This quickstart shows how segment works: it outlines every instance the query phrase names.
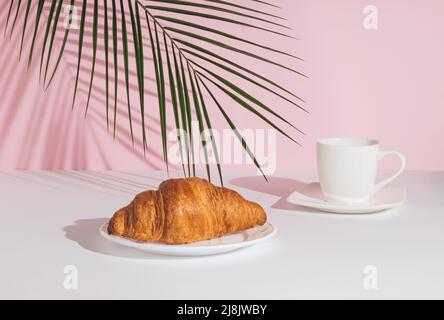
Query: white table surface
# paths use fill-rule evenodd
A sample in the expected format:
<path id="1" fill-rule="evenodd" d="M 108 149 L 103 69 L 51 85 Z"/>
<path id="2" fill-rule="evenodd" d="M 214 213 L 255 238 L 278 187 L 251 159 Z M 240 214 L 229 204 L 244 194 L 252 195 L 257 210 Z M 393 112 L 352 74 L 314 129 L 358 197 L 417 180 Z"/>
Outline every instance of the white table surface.
<path id="1" fill-rule="evenodd" d="M 293 191 L 314 180 L 315 175 L 286 173 L 272 178 L 268 184 L 259 177 L 254 176 L 239 178 L 234 174 L 225 178 L 226 185 L 239 191 L 244 197 L 258 202 L 266 209 L 270 221 L 278 227 L 277 235 L 269 241 L 247 249 L 223 255 L 195 258 L 178 258 L 150 255 L 109 243 L 99 235 L 98 228 L 118 208 L 128 203 L 137 192 L 147 188 L 155 188 L 166 175 L 161 172 L 34 172 L 0 172 L 0 210 L 1 214 L 0 249 L 0 298 L 117 299 L 232 299 L 379 298 L 444 298 L 444 173 L 430 173 L 411 172 L 403 174 L 393 185 L 407 188 L 407 202 L 401 207 L 377 214 L 357 215 L 340 215 L 321 213 L 288 204 L 285 199 Z M 63 285 L 65 265 L 75 265 L 78 271 L 78 290 L 66 290 Z M 378 273 L 378 290 L 366 290 L 363 285 L 366 265 L 376 265 Z"/>

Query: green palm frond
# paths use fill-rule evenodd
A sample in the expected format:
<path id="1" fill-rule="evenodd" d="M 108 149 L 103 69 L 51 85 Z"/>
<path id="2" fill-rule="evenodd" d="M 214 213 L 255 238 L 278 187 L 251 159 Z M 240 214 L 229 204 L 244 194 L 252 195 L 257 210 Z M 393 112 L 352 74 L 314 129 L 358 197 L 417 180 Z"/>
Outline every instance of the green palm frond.
<path id="1" fill-rule="evenodd" d="M 74 108 L 75 101 L 77 92 L 79 78 L 80 72 L 81 61 L 82 59 L 83 41 L 85 25 L 86 13 L 87 4 L 87 0 L 83 0 L 81 19 L 80 24 L 80 28 L 78 44 L 78 58 L 77 67 L 76 78 L 75 82 L 73 98 L 72 103 L 72 108 Z M 57 26 L 56 23 L 55 25 L 54 23 L 54 30 Z M 49 57 L 51 52 L 52 51 L 49 51 L 48 56 Z M 64 1 L 59 1 L 62 2 Z"/>
<path id="2" fill-rule="evenodd" d="M 93 53 L 91 71 L 90 79 L 89 84 L 88 96 L 85 111 L 85 116 L 86 116 L 88 109 L 90 101 L 92 88 L 93 84 L 95 68 L 96 67 L 97 47 L 98 23 L 98 0 L 94 0 L 93 26 L 92 38 L 93 46 Z"/>
<path id="3" fill-rule="evenodd" d="M 8 26 L 10 19 L 12 11 L 14 4 L 14 0 L 11 0 L 10 5 L 8 10 L 7 19 L 4 31 L 4 36 L 6 36 L 6 32 L 8 28 Z"/>
<path id="4" fill-rule="evenodd" d="M 10 33 L 10 38 L 12 37 L 13 31 L 17 21 L 18 15 L 20 11 L 22 0 L 18 0 L 17 7 L 16 5 L 16 10 Z M 11 0 L 11 9 L 14 4 L 13 0 L 12 2 Z M 7 28 L 5 29 L 5 33 L 6 35 Z"/>
<path id="5" fill-rule="evenodd" d="M 108 7 L 107 0 L 103 0 L 104 12 L 104 42 L 105 64 L 105 85 L 106 95 L 105 100 L 106 100 L 105 104 L 106 116 L 107 130 L 109 130 L 109 52 L 108 54 L 109 47 L 108 14 Z"/>
<path id="6" fill-rule="evenodd" d="M 72 108 L 74 108 L 78 91 L 81 70 L 87 69 L 89 78 L 85 111 L 86 117 L 95 83 L 98 79 L 96 73 L 97 55 L 103 43 L 105 72 L 105 100 L 106 129 L 112 124 L 113 137 L 116 138 L 117 109 L 120 80 L 126 93 L 126 106 L 132 145 L 135 146 L 132 110 L 137 104 L 131 100 L 130 88 L 137 88 L 140 115 L 141 135 L 144 154 L 152 137 L 147 135 L 146 111 L 158 109 L 160 138 L 162 145 L 163 160 L 169 172 L 167 133 L 167 114 L 171 113 L 176 131 L 183 171 L 186 176 L 196 175 L 196 148 L 200 145 L 204 153 L 207 178 L 211 181 L 211 167 L 209 161 L 210 147 L 215 158 L 220 183 L 223 184 L 221 165 L 215 140 L 211 134 L 208 140 L 193 141 L 193 120 L 196 120 L 199 134 L 212 130 L 212 115 L 209 105 L 213 105 L 233 131 L 246 153 L 266 178 L 256 157 L 237 127 L 234 120 L 235 107 L 245 110 L 297 144 L 299 140 L 280 125 L 282 124 L 299 134 L 303 134 L 302 130 L 280 114 L 275 107 L 264 101 L 251 87 L 262 90 L 308 114 L 302 98 L 287 88 L 261 73 L 245 65 L 246 58 L 301 77 L 307 77 L 303 73 L 262 52 L 296 61 L 303 61 L 300 57 L 258 41 L 253 37 L 241 36 L 242 32 L 228 31 L 238 29 L 243 31 L 262 32 L 268 36 L 281 37 L 287 41 L 294 38 L 284 19 L 271 11 L 280 7 L 268 1 L 247 0 L 243 3 L 233 0 L 149 0 L 102 0 L 70 0 L 68 5 L 80 7 L 80 19 L 77 39 L 70 35 L 70 26 L 64 28 L 61 46 L 55 45 L 60 24 L 65 20 L 62 14 L 65 0 L 51 0 L 49 5 L 45 0 L 34 1 L 10 0 L 4 34 L 9 30 L 11 38 L 17 25 L 18 16 L 23 12 L 23 23 L 20 36 L 20 57 L 24 48 L 26 32 L 31 32 L 28 68 L 32 62 L 38 31 L 42 27 L 43 41 L 41 48 L 39 70 L 45 90 L 49 87 L 57 71 L 67 43 L 71 41 L 76 44 L 76 69 L 73 87 Z M 147 104 L 146 69 L 155 80 L 155 89 L 158 99 L 156 109 Z M 85 42 L 92 43 L 92 56 L 89 64 L 84 55 Z M 220 100 L 221 95 L 234 102 L 229 111 Z M 33 27 L 29 27 L 30 16 L 35 18 Z M 250 84 L 250 90 L 241 87 L 241 83 Z M 119 66 L 124 74 L 119 76 Z M 132 74 L 137 80 L 133 84 Z"/>
<path id="7" fill-rule="evenodd" d="M 116 0 L 112 0 L 112 28 L 113 46 L 113 50 L 114 72 L 114 105 L 113 128 L 113 138 L 116 139 L 116 128 L 117 108 L 118 86 L 118 52 L 117 29 L 117 17 Z"/>

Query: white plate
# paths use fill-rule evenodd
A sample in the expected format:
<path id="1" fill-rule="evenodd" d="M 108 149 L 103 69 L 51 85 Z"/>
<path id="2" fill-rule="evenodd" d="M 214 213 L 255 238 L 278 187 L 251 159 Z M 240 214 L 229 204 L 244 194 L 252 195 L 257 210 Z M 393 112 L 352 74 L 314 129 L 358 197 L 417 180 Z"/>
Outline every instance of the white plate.
<path id="1" fill-rule="evenodd" d="M 326 202 L 323 198 L 321 188 L 319 183 L 311 183 L 306 185 L 303 189 L 292 193 L 287 199 L 288 202 L 310 208 L 322 211 L 336 213 L 357 214 L 372 213 L 394 208 L 404 203 L 406 198 L 406 190 L 398 188 L 387 188 L 379 190 L 367 203 L 351 204 L 335 204 Z"/>
<path id="2" fill-rule="evenodd" d="M 178 245 L 174 245 L 151 242 L 141 242 L 126 238 L 108 234 L 107 230 L 108 222 L 100 227 L 100 234 L 106 239 L 121 245 L 138 249 L 147 252 L 157 254 L 177 256 L 198 256 L 218 254 L 229 252 L 254 245 L 270 238 L 275 234 L 276 228 L 268 222 L 263 225 L 243 231 L 227 235 L 219 238 L 187 244 Z"/>

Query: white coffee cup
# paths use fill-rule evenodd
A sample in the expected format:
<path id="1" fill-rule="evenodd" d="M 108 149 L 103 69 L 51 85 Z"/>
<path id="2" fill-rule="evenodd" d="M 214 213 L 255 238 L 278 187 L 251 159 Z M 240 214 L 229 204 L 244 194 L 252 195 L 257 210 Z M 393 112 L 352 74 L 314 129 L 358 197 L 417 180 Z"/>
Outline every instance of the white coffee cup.
<path id="1" fill-rule="evenodd" d="M 319 181 L 326 201 L 338 203 L 358 203 L 368 201 L 370 197 L 401 174 L 405 167 L 405 158 L 400 152 L 391 150 L 387 151 L 380 150 L 380 146 L 378 140 L 357 138 L 327 138 L 318 141 L 317 146 L 317 160 Z M 384 157 L 391 154 L 398 156 L 401 163 L 400 169 L 394 174 L 388 178 L 378 183 L 375 182 L 378 168 L 378 162 Z"/>

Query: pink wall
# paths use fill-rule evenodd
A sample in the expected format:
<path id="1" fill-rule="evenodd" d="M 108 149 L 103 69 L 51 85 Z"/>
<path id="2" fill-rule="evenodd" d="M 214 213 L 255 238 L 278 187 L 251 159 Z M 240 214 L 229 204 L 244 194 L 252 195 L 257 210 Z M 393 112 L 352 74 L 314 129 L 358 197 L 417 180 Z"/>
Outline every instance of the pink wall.
<path id="1" fill-rule="evenodd" d="M 298 40 L 288 40 L 247 30 L 243 34 L 303 57 L 304 63 L 274 55 L 283 63 L 294 67 L 308 75 L 308 80 L 259 63 L 249 63 L 250 67 L 285 85 L 308 102 L 303 106 L 310 110 L 310 116 L 261 92 L 257 94 L 307 134 L 303 135 L 294 130 L 288 130 L 303 146 L 299 147 L 283 137 L 278 136 L 277 161 L 279 169 L 313 170 L 315 166 L 315 141 L 324 136 L 367 136 L 381 139 L 383 147 L 398 149 L 407 156 L 409 170 L 444 170 L 444 89 L 444 43 L 439 36 L 444 27 L 444 3 L 439 0 L 391 0 L 376 0 L 371 2 L 360 0 L 289 0 L 269 1 L 280 5 L 282 9 L 266 9 L 286 17 Z M 84 113 L 89 78 L 85 70 L 91 63 L 91 32 L 85 33 L 87 43 L 83 60 L 79 94 L 75 108 L 71 112 L 71 100 L 75 74 L 77 32 L 73 32 L 54 82 L 45 94 L 39 84 L 39 65 L 42 32 L 38 34 L 36 51 L 31 68 L 26 70 L 28 46 L 20 64 L 18 58 L 20 36 L 17 28 L 10 41 L 0 36 L 0 169 L 110 169 L 135 170 L 164 168 L 162 159 L 158 125 L 156 94 L 151 75 L 147 79 L 147 117 L 149 152 L 147 158 L 143 156 L 140 135 L 140 116 L 137 112 L 137 86 L 131 88 L 136 125 L 134 131 L 137 137 L 135 147 L 131 145 L 126 117 L 126 99 L 123 87 L 119 94 L 117 139 L 113 141 L 112 134 L 107 132 L 105 119 L 103 53 L 99 50 L 94 90 L 87 118 Z M 240 127 L 264 128 L 263 123 L 234 107 L 230 100 L 223 101 Z M 379 10 L 379 30 L 365 30 L 362 25 L 364 17 L 363 8 L 369 4 L 376 5 Z M 9 1 L 2 1 L 0 5 L 0 31 L 3 33 Z M 218 128 L 227 127 L 213 105 L 209 106 Z M 387 160 L 383 167 L 391 168 L 397 164 Z M 59 33 L 57 43 L 58 48 L 63 34 Z M 32 35 L 27 31 L 27 44 Z M 247 5 L 252 1 L 242 0 Z"/>

